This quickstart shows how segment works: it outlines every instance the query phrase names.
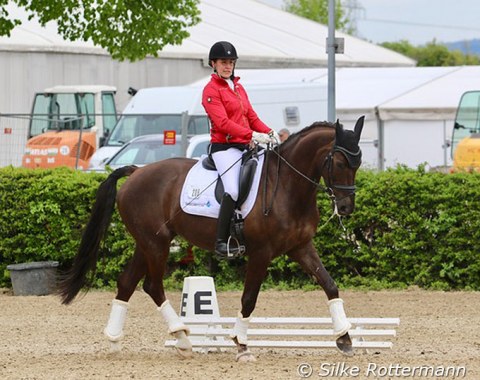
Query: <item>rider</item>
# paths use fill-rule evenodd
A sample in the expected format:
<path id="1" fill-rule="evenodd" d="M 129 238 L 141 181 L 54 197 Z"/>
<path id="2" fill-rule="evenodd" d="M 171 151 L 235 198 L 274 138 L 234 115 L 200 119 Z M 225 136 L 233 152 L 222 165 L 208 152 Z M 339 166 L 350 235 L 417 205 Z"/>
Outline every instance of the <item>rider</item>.
<path id="1" fill-rule="evenodd" d="M 249 101 L 246 91 L 239 82 L 240 77 L 234 77 L 234 70 L 237 58 L 236 48 L 230 43 L 225 41 L 215 42 L 209 53 L 209 64 L 214 70 L 210 80 L 203 90 L 202 103 L 211 122 L 211 135 L 209 152 L 223 181 L 225 193 L 223 195 L 217 223 L 217 236 L 215 246 L 215 252 L 221 256 L 236 255 L 243 252 L 244 247 L 229 247 L 228 242 L 230 222 L 238 196 L 239 186 L 240 161 L 243 153 L 253 142 L 262 143 L 278 143 L 279 139 L 276 133 L 260 120 Z"/>

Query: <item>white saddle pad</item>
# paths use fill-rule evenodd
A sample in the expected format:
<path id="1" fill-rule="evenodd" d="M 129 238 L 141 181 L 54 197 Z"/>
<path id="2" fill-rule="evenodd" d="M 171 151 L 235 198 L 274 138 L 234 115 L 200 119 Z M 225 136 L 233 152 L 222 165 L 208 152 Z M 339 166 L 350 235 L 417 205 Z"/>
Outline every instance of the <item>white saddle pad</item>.
<path id="1" fill-rule="evenodd" d="M 202 167 L 202 162 L 206 155 L 203 155 L 196 164 L 192 167 L 188 173 L 180 195 L 180 204 L 183 211 L 190 214 L 203 216 L 217 218 L 219 213 L 220 205 L 217 201 L 214 193 L 217 182 L 218 172 L 213 170 L 207 170 Z M 262 152 L 259 156 L 259 160 L 250 192 L 247 198 L 241 207 L 241 214 L 244 219 L 253 207 L 257 196 L 264 159 Z"/>

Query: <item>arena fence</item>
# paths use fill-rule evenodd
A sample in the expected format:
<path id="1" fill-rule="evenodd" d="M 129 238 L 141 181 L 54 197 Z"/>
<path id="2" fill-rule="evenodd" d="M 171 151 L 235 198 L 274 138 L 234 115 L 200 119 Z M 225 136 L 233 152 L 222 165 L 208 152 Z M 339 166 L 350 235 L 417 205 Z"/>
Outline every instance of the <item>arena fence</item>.
<path id="1" fill-rule="evenodd" d="M 235 347 L 234 341 L 228 339 L 237 318 L 232 317 L 220 317 L 215 288 L 212 277 L 187 277 L 184 281 L 180 314 L 182 320 L 190 329 L 190 340 L 194 348 L 206 353 L 214 349 Z M 250 320 L 248 332 L 248 346 L 258 348 L 337 348 L 331 318 L 301 317 L 290 318 L 284 317 L 254 317 Z M 395 327 L 399 326 L 400 318 L 348 318 L 353 328 L 349 331 L 354 348 L 367 350 L 390 349 L 394 345 L 389 339 L 396 337 Z M 174 347 L 177 340 L 170 339 L 165 342 L 165 347 Z"/>

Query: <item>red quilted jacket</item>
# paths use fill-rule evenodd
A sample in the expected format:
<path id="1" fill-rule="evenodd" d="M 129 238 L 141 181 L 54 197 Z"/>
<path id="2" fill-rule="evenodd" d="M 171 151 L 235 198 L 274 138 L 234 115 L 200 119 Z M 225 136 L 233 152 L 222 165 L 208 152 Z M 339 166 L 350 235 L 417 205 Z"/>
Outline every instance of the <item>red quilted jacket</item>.
<path id="1" fill-rule="evenodd" d="M 251 140 L 253 131 L 264 133 L 268 133 L 272 130 L 261 121 L 252 107 L 249 100 L 246 92 L 242 85 L 238 83 L 239 77 L 234 77 L 234 84 L 235 92 L 231 89 L 226 81 L 213 73 L 210 81 L 203 90 L 202 103 L 211 122 L 211 143 L 235 143 L 248 144 Z"/>

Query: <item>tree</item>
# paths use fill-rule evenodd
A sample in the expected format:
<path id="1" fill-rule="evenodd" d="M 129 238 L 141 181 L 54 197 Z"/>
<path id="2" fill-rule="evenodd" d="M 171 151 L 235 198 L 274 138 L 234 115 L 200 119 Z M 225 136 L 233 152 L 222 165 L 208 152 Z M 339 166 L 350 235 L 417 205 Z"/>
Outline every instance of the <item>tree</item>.
<path id="1" fill-rule="evenodd" d="M 394 42 L 385 42 L 379 45 L 386 48 L 397 52 L 408 57 L 415 59 L 414 57 L 416 57 L 417 53 L 417 47 L 413 46 L 409 41 L 405 40 L 400 40 L 402 41 Z"/>
<path id="2" fill-rule="evenodd" d="M 459 51 L 450 51 L 446 46 L 439 44 L 434 40 L 424 46 L 413 46 L 408 41 L 404 40 L 399 42 L 385 42 L 380 45 L 384 47 L 402 54 L 411 58 L 417 61 L 417 66 L 448 66 L 471 65 L 480 65 L 480 57 L 473 55 L 466 54 L 466 55 Z"/>
<path id="3" fill-rule="evenodd" d="M 25 9 L 30 19 L 37 16 L 42 26 L 51 21 L 56 21 L 58 25 L 58 32 L 64 38 L 71 41 L 78 40 L 86 41 L 90 40 L 96 45 L 105 48 L 114 59 L 121 60 L 127 59 L 131 61 L 142 59 L 149 55 L 158 56 L 158 52 L 167 44 L 179 44 L 189 35 L 187 28 L 196 24 L 200 21 L 200 12 L 197 7 L 199 0 L 82 0 L 12 0 L 17 6 Z M 20 24 L 20 20 L 10 17 L 6 8 L 7 0 L 0 0 L 0 35 L 9 36 L 14 27 Z"/>
<path id="4" fill-rule="evenodd" d="M 285 10 L 289 12 L 305 18 L 307 18 L 322 24 L 328 25 L 328 4 L 329 0 L 288 0 L 286 3 Z M 348 26 L 351 20 L 349 19 L 348 15 L 342 5 L 342 0 L 335 0 L 335 28 L 349 33 L 353 32 Z"/>

